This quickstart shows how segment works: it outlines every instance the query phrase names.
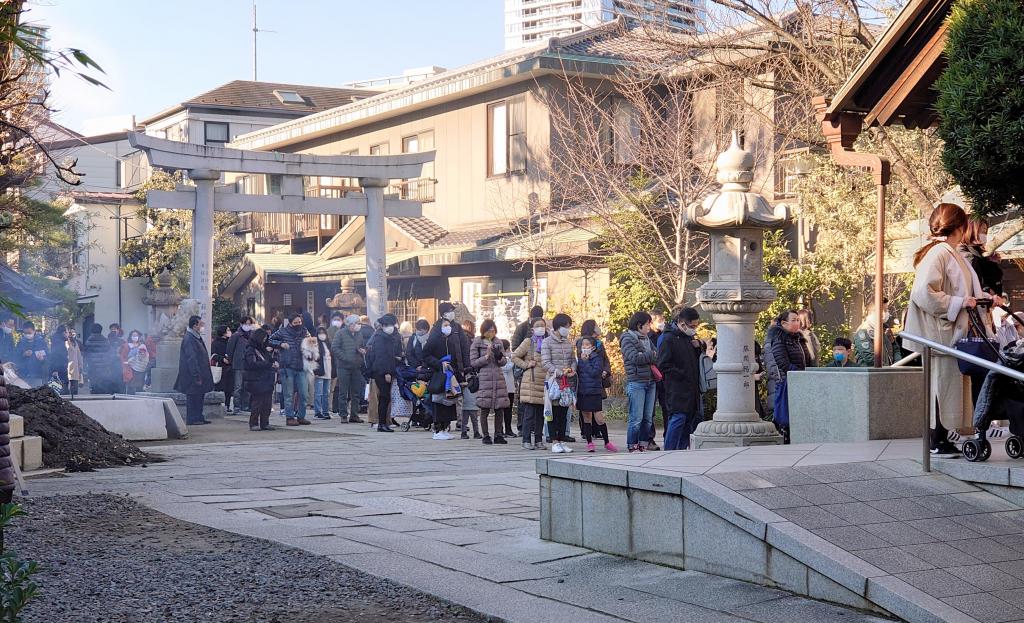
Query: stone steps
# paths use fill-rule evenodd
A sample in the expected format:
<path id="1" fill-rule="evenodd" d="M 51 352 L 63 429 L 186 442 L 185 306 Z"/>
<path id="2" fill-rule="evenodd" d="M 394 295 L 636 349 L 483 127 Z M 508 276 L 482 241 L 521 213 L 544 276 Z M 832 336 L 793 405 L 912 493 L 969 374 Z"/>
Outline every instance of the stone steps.
<path id="1" fill-rule="evenodd" d="M 37 436 L 24 436 L 24 419 L 20 416 L 10 413 L 10 447 L 12 456 L 23 472 L 37 470 L 42 466 L 42 438 Z"/>

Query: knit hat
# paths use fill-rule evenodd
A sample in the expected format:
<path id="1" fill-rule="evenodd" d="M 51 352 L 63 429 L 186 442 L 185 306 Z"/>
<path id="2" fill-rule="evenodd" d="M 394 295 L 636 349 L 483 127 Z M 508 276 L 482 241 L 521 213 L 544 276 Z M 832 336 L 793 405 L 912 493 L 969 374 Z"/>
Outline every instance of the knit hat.
<path id="1" fill-rule="evenodd" d="M 449 302 L 443 302 L 439 304 L 438 312 L 439 310 L 439 315 L 443 317 L 446 314 L 455 310 L 455 308 L 453 304 Z"/>
<path id="2" fill-rule="evenodd" d="M 348 326 L 359 324 L 359 316 L 353 314 L 346 317 L 344 322 Z"/>

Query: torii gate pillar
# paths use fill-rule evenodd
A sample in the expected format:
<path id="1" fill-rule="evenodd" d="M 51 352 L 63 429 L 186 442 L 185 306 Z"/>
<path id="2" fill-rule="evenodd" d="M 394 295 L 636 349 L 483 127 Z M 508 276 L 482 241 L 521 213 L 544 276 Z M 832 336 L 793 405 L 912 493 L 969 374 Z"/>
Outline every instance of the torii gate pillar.
<path id="1" fill-rule="evenodd" d="M 364 190 L 367 202 L 367 212 L 364 218 L 366 269 L 366 289 L 367 311 L 371 323 L 376 322 L 378 318 L 387 313 L 388 294 L 386 276 L 385 222 L 384 191 L 389 184 L 389 180 L 377 178 L 359 178 L 360 185 Z"/>
<path id="2" fill-rule="evenodd" d="M 207 344 L 212 344 L 211 340 L 213 331 L 212 320 L 212 302 L 210 294 L 213 288 L 214 241 L 212 235 L 214 231 L 215 185 L 220 177 L 220 172 L 207 169 L 189 169 L 189 178 L 196 183 L 195 206 L 192 217 L 192 231 L 200 234 L 192 236 L 192 243 L 190 285 L 190 297 L 200 302 L 200 312 L 204 325 L 203 337 Z"/>

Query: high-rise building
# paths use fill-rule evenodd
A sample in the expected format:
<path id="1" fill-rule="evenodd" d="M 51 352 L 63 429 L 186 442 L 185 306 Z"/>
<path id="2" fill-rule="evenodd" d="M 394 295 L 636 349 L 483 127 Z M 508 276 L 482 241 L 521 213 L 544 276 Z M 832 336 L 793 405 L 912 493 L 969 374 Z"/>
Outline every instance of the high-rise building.
<path id="1" fill-rule="evenodd" d="M 660 26 L 682 32 L 700 32 L 704 14 L 704 0 L 505 0 L 505 49 L 509 50 L 521 47 L 541 44 L 553 37 L 568 35 L 589 27 L 594 27 L 622 16 L 629 20 L 643 20 L 656 23 Z"/>

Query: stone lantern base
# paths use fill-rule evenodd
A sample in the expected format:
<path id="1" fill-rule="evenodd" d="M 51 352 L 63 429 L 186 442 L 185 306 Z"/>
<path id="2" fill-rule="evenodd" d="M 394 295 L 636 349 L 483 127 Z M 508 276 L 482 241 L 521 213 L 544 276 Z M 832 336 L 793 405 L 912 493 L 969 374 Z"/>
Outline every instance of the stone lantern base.
<path id="1" fill-rule="evenodd" d="M 711 420 L 700 423 L 695 431 L 691 436 L 691 448 L 696 449 L 723 447 L 740 447 L 762 445 L 782 445 L 784 441 L 773 424 L 762 420 L 733 422 Z"/>

